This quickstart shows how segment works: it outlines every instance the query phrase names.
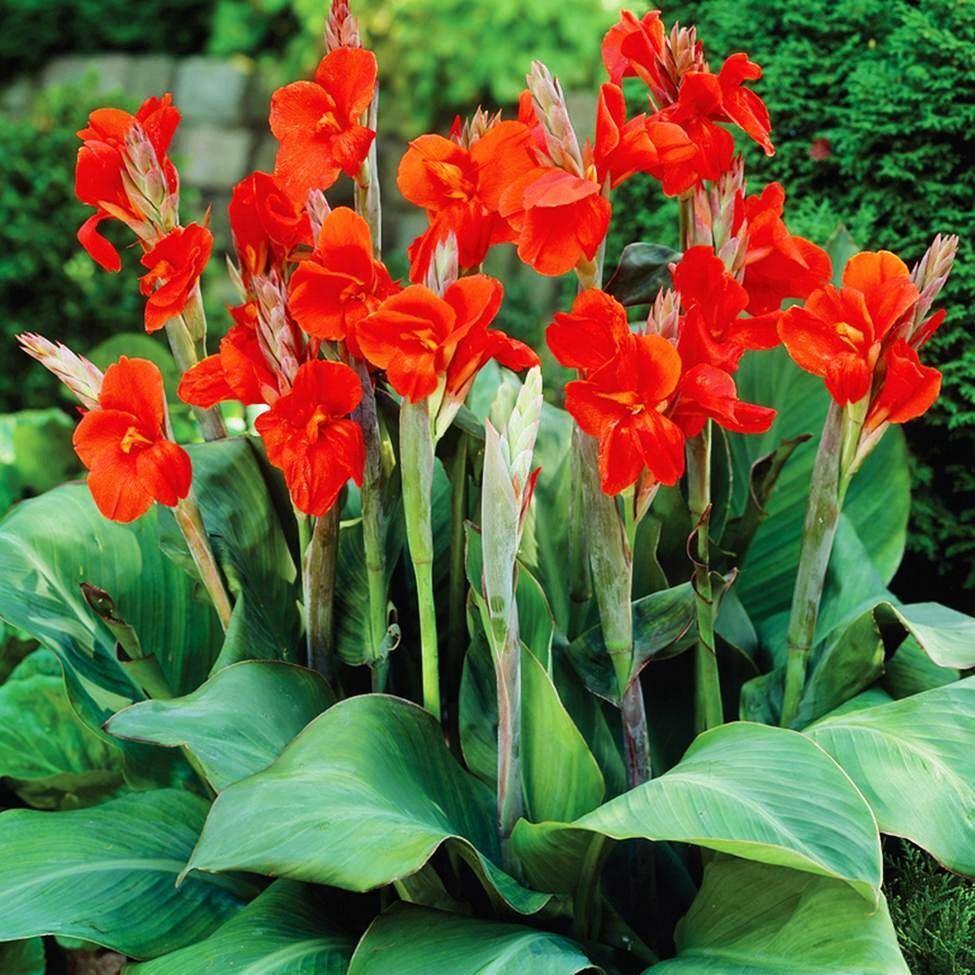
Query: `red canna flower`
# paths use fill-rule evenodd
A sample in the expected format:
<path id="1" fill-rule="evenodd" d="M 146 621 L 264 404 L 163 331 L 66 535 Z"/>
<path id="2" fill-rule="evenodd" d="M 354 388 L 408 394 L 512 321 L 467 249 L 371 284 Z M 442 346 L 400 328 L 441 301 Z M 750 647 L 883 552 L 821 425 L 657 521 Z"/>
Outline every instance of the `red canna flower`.
<path id="1" fill-rule="evenodd" d="M 141 263 L 150 270 L 140 278 L 140 292 L 148 298 L 145 310 L 145 329 L 150 333 L 163 328 L 169 320 L 181 314 L 197 288 L 199 279 L 211 255 L 213 240 L 211 231 L 193 222 L 186 227 L 177 227 L 157 242 L 142 256 Z"/>
<path id="2" fill-rule="evenodd" d="M 491 358 L 516 371 L 538 364 L 538 358 L 530 348 L 497 330 L 489 328 L 501 305 L 503 290 L 499 281 L 484 275 L 474 275 L 457 280 L 447 288 L 442 298 L 423 285 L 413 285 L 388 299 L 358 327 L 357 336 L 362 353 L 372 364 L 386 371 L 388 379 L 397 393 L 415 403 L 429 396 L 444 382 L 446 398 L 455 402 L 463 400 L 479 369 Z"/>
<path id="3" fill-rule="evenodd" d="M 145 513 L 154 501 L 173 507 L 188 495 L 192 477 L 190 460 L 185 451 L 167 437 L 166 401 L 161 372 L 148 360 L 123 358 L 106 370 L 98 399 L 98 406 L 85 414 L 75 432 L 73 441 L 76 452 L 89 473 L 88 485 L 96 505 L 105 517 L 121 522 L 129 522 Z"/>
<path id="4" fill-rule="evenodd" d="M 78 152 L 75 175 L 75 192 L 81 202 L 97 209 L 78 231 L 78 240 L 96 263 L 110 271 L 120 271 L 121 261 L 116 248 L 98 232 L 99 223 L 114 217 L 139 232 L 151 215 L 145 211 L 151 203 L 160 203 L 167 194 L 176 194 L 179 176 L 166 154 L 181 115 L 172 104 L 172 96 L 167 93 L 161 98 L 148 98 L 135 115 L 118 109 L 106 108 L 96 110 L 89 115 L 88 126 L 76 133 L 83 143 Z M 128 170 L 131 165 L 129 142 L 137 130 L 142 133 L 146 145 L 154 158 L 143 163 L 152 164 L 152 171 L 144 174 L 148 180 L 154 177 L 158 185 L 141 187 L 147 192 L 152 191 L 153 200 L 141 199 Z"/>
<path id="5" fill-rule="evenodd" d="M 640 77 L 653 91 L 660 86 L 660 71 L 659 62 L 664 48 L 665 34 L 659 11 L 649 11 L 639 20 L 629 11 L 623 10 L 620 21 L 605 34 L 601 49 L 602 59 L 611 83 L 619 85 L 625 77 Z"/>
<path id="6" fill-rule="evenodd" d="M 297 81 L 277 90 L 272 97 L 270 115 L 271 131 L 280 143 L 274 170 L 279 184 L 297 205 L 303 206 L 311 189 L 326 189 L 334 184 L 342 172 L 351 177 L 356 177 L 368 153 L 376 132 L 360 123 L 373 98 L 377 79 L 377 65 L 374 53 L 360 48 L 339 47 L 329 52 L 319 64 L 313 81 Z"/>
<path id="7" fill-rule="evenodd" d="M 254 329 L 243 325 L 234 325 L 221 340 L 219 353 L 206 357 L 183 374 L 178 389 L 178 395 L 185 403 L 206 409 L 226 400 L 236 400 L 245 405 L 273 403 L 278 394 L 278 382 L 265 357 Z"/>
<path id="8" fill-rule="evenodd" d="M 790 234 L 782 218 L 785 196 L 783 187 L 778 183 L 770 183 L 760 194 L 745 198 L 733 234 L 746 220 L 747 246 L 744 261 L 745 271 L 743 283 L 748 294 L 747 312 L 754 316 L 779 312 L 785 298 L 805 299 L 812 291 L 829 283 L 832 271 L 830 258 L 825 251 L 804 238 Z"/>
<path id="9" fill-rule="evenodd" d="M 483 261 L 489 248 L 495 244 L 514 241 L 516 234 L 498 212 L 501 193 L 512 183 L 537 165 L 534 139 L 530 127 L 521 122 L 509 121 L 494 124 L 468 148 L 457 141 L 437 135 L 424 135 L 411 143 L 399 166 L 397 184 L 405 199 L 427 211 L 430 227 L 409 247 L 411 281 L 422 282 L 425 278 L 436 247 L 452 233 L 457 238 L 459 267 L 463 269 L 477 268 Z"/>
<path id="10" fill-rule="evenodd" d="M 318 338 L 332 340 L 345 340 L 353 354 L 361 357 L 356 339 L 356 329 L 360 322 L 380 305 L 383 300 L 399 290 L 382 262 L 374 259 L 371 235 L 367 222 L 348 207 L 341 207 L 331 212 L 322 223 L 315 249 L 310 259 L 301 262 L 291 276 L 288 309 L 305 333 Z"/>
<path id="11" fill-rule="evenodd" d="M 724 264 L 708 246 L 696 246 L 686 251 L 673 274 L 674 287 L 679 293 L 685 314 L 681 322 L 678 347 L 687 368 L 705 362 L 731 373 L 736 369 L 744 352 L 749 349 L 766 349 L 774 347 L 779 341 L 774 320 L 763 318 L 740 318 L 749 301 L 748 292 L 726 269 Z"/>
<path id="12" fill-rule="evenodd" d="M 578 295 L 571 313 L 558 315 L 547 331 L 547 341 L 558 362 L 579 369 L 583 378 L 566 385 L 566 407 L 583 431 L 599 439 L 601 484 L 606 494 L 616 494 L 635 483 L 646 471 L 653 483 L 674 484 L 684 471 L 684 438 L 698 435 L 709 417 L 727 429 L 747 433 L 767 431 L 776 411 L 740 401 L 731 375 L 709 363 L 699 363 L 688 368 L 675 344 L 659 334 L 632 334 L 627 322 L 625 309 L 614 298 L 595 288 Z"/>
<path id="13" fill-rule="evenodd" d="M 600 186 L 594 181 L 554 167 L 538 167 L 514 182 L 501 196 L 500 212 L 518 234 L 518 257 L 541 274 L 555 276 L 569 272 L 583 260 L 592 261 L 607 232 L 611 213 L 610 203 L 602 194 Z"/>
<path id="14" fill-rule="evenodd" d="M 913 310 L 920 294 L 906 266 L 897 256 L 887 251 L 859 253 L 849 261 L 844 272 L 841 289 L 828 285 L 811 293 L 803 306 L 790 307 L 779 321 L 779 334 L 791 357 L 803 369 L 824 378 L 828 390 L 839 406 L 860 401 L 870 392 L 875 372 L 882 360 L 885 337 L 896 337 L 896 328 Z M 900 364 L 894 368 L 906 376 L 907 356 L 899 349 Z M 901 381 L 897 378 L 886 402 L 891 406 L 901 398 L 893 392 Z M 932 387 L 930 377 L 921 382 L 925 398 Z"/>
<path id="15" fill-rule="evenodd" d="M 671 343 L 656 335 L 630 336 L 622 353 L 616 356 L 589 379 L 572 381 L 565 387 L 565 405 L 583 431 L 599 440 L 601 486 L 605 493 L 615 495 L 634 483 L 645 468 L 657 482 L 673 485 L 684 470 L 684 436 L 680 428 L 662 412 L 677 389 L 681 373 L 681 358 Z"/>
<path id="16" fill-rule="evenodd" d="M 903 423 L 923 415 L 937 399 L 941 388 L 941 374 L 937 369 L 920 364 L 917 350 L 904 339 L 894 341 L 886 353 L 885 362 L 886 368 L 879 391 L 871 403 L 864 426 L 865 433 L 869 433 L 885 423 Z"/>
<path id="17" fill-rule="evenodd" d="M 636 172 L 648 172 L 661 179 L 685 168 L 697 158 L 698 150 L 680 126 L 665 122 L 649 123 L 645 115 L 639 115 L 627 121 L 625 97 L 619 85 L 603 84 L 600 90 L 593 152 L 599 184 L 610 178 L 613 189 Z M 665 182 L 665 193 L 670 185 L 669 177 Z"/>
<path id="18" fill-rule="evenodd" d="M 334 505 L 343 487 L 349 479 L 361 486 L 365 459 L 364 443 L 360 426 L 347 416 L 358 406 L 362 396 L 362 387 L 354 371 L 343 363 L 315 359 L 301 365 L 297 372 L 291 391 L 277 399 L 270 409 L 257 418 L 255 425 L 264 442 L 269 461 L 283 471 L 293 502 L 298 509 L 311 516 L 322 516 Z"/>
<path id="19" fill-rule="evenodd" d="M 270 174 L 258 171 L 250 174 L 235 186 L 228 209 L 232 237 L 242 279 L 246 285 L 254 275 L 265 275 L 272 267 L 277 266 L 299 245 L 311 245 L 311 229 L 307 214 L 284 193 Z"/>
<path id="20" fill-rule="evenodd" d="M 546 341 L 556 360 L 565 367 L 577 369 L 585 376 L 606 364 L 618 354 L 623 344 L 631 333 L 625 308 L 615 298 L 598 288 L 591 288 L 579 293 L 573 303 L 572 311 L 556 313 L 553 323 L 546 329 Z"/>

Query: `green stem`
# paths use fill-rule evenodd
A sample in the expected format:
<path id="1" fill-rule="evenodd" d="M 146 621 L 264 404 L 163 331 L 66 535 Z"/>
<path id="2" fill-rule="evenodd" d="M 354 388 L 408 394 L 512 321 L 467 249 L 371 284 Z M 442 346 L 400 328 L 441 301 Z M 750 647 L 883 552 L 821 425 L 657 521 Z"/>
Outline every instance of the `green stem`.
<path id="1" fill-rule="evenodd" d="M 434 443 L 427 400 L 412 403 L 404 399 L 400 411 L 400 448 L 402 468 L 402 490 L 407 538 L 416 581 L 420 629 L 423 706 L 440 721 L 441 715 L 436 607 L 433 580 L 433 544 L 431 511 L 434 464 Z"/>
<path id="2" fill-rule="evenodd" d="M 787 638 L 788 651 L 781 719 L 782 727 L 790 727 L 795 723 L 804 688 L 809 654 L 812 647 L 826 573 L 841 509 L 840 470 L 843 439 L 843 411 L 832 401 L 824 425 L 811 479 Z"/>
<path id="3" fill-rule="evenodd" d="M 303 560 L 303 590 L 306 632 L 307 665 L 318 672 L 336 687 L 336 666 L 334 650 L 334 602 L 339 532 L 339 501 L 327 512 L 317 518 Z"/>
<path id="4" fill-rule="evenodd" d="M 202 581 L 209 595 L 224 631 L 229 626 L 232 610 L 232 605 L 224 584 L 224 580 L 213 553 L 198 506 L 191 495 L 178 503 L 173 509 L 174 515 Z"/>
<path id="5" fill-rule="evenodd" d="M 582 468 L 581 439 L 585 435 L 573 424 L 570 465 L 571 463 L 569 527 L 569 618 L 567 636 L 570 641 L 580 634 L 592 593 L 589 559 L 589 533 L 587 529 L 581 472 Z"/>
<path id="6" fill-rule="evenodd" d="M 513 606 L 501 645 L 496 651 L 498 721 L 498 760 L 497 783 L 498 823 L 503 865 L 506 871 L 518 876 L 518 863 L 511 846 L 512 834 L 516 823 L 523 815 L 520 750 L 521 736 L 521 698 L 520 647 L 517 608 Z"/>
<path id="7" fill-rule="evenodd" d="M 384 479 L 382 461 L 382 448 L 374 388 L 365 362 L 356 360 L 355 365 L 363 390 L 363 397 L 353 417 L 361 426 L 365 444 L 365 462 L 361 496 L 363 544 L 367 577 L 369 605 L 368 609 L 371 668 L 373 672 L 373 690 L 380 691 L 384 689 L 388 670 L 388 661 L 384 647 L 387 629 L 386 527 L 383 499 Z"/>
<path id="8" fill-rule="evenodd" d="M 468 454 L 468 438 L 460 431 L 450 464 L 450 478 L 452 494 L 450 550 L 448 656 L 448 664 L 451 672 L 449 682 L 452 690 L 459 681 L 460 667 L 466 644 L 466 609 L 467 579 L 465 561 L 465 541 L 464 524 L 467 512 L 468 486 L 467 482 Z"/>
<path id="9" fill-rule="evenodd" d="M 206 356 L 206 321 L 199 284 L 197 286 L 181 317 L 171 319 L 166 325 L 166 331 L 173 357 L 181 375 Z M 217 408 L 203 409 L 192 407 L 205 440 L 211 441 L 225 438 L 228 434 Z"/>
<path id="10" fill-rule="evenodd" d="M 576 938 L 583 941 L 598 940 L 601 926 L 601 901 L 598 895 L 601 868 L 606 848 L 606 836 L 594 833 L 590 838 L 579 871 L 579 876 L 574 895 L 573 912 L 573 931 Z"/>
<path id="11" fill-rule="evenodd" d="M 711 450 L 712 434 L 710 420 L 701 433 L 687 441 L 687 478 L 689 507 L 695 523 L 695 537 L 696 557 L 693 578 L 698 634 L 695 652 L 695 726 L 699 733 L 722 724 L 724 720 L 715 638 L 715 624 L 717 601 L 712 586 L 709 562 L 709 529 L 711 498 Z"/>
<path id="12" fill-rule="evenodd" d="M 626 687 L 621 700 L 621 713 L 623 729 L 624 753 L 629 788 L 632 789 L 649 781 L 652 777 L 652 768 L 649 744 L 649 734 L 644 699 L 639 674 Z"/>

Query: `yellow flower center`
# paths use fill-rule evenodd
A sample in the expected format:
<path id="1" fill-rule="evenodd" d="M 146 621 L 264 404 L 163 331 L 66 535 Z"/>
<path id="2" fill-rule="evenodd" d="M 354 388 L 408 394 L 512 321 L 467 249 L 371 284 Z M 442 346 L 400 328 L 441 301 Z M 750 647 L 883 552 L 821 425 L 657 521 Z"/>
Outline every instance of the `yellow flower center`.
<path id="1" fill-rule="evenodd" d="M 129 426 L 120 443 L 121 450 L 127 455 L 135 448 L 140 448 L 147 445 L 151 445 L 152 441 L 146 437 L 134 426 Z"/>

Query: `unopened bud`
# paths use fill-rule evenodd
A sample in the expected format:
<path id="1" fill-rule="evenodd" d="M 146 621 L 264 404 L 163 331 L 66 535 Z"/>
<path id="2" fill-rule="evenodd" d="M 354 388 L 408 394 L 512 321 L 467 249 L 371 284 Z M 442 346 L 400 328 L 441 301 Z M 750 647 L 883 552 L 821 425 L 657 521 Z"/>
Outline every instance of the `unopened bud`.
<path id="1" fill-rule="evenodd" d="M 103 372 L 87 359 L 73 352 L 61 343 L 54 343 L 35 333 L 25 333 L 17 336 L 17 340 L 24 351 L 52 372 L 85 407 L 91 409 L 97 408 L 103 377 Z"/>
<path id="2" fill-rule="evenodd" d="M 432 291 L 441 297 L 445 292 L 457 279 L 459 275 L 459 255 L 456 235 L 451 231 L 444 239 L 437 243 L 426 275 L 425 284 Z"/>
<path id="3" fill-rule="evenodd" d="M 927 316 L 933 304 L 944 287 L 950 274 L 956 256 L 959 239 L 957 235 L 944 235 L 938 234 L 922 258 L 912 271 L 911 276 L 920 293 L 920 297 L 915 307 L 914 322 L 915 327 L 921 325 Z"/>
<path id="4" fill-rule="evenodd" d="M 682 28 L 679 23 L 675 23 L 670 33 L 665 39 L 660 58 L 660 88 L 652 92 L 657 108 L 664 108 L 676 102 L 682 78 L 689 72 L 706 71 L 708 66 L 703 54 L 703 45 L 696 37 L 696 27 Z"/>
<path id="5" fill-rule="evenodd" d="M 671 289 L 659 291 L 648 314 L 646 330 L 648 334 L 655 334 L 676 345 L 679 336 L 680 302 L 679 294 Z"/>
<path id="6" fill-rule="evenodd" d="M 325 48 L 326 54 L 340 47 L 357 48 L 362 47 L 357 20 L 351 14 L 348 0 L 333 0 L 326 22 L 325 31 Z"/>
<path id="7" fill-rule="evenodd" d="M 535 112 L 544 132 L 549 155 L 557 166 L 580 177 L 584 175 L 584 165 L 578 140 L 569 115 L 561 85 L 542 62 L 533 60 L 531 72 L 527 76 L 527 84 L 532 96 Z"/>
<path id="8" fill-rule="evenodd" d="M 317 242 L 323 223 L 332 210 L 323 190 L 316 188 L 309 191 L 306 206 L 306 211 L 308 215 L 311 227 L 313 241 Z"/>

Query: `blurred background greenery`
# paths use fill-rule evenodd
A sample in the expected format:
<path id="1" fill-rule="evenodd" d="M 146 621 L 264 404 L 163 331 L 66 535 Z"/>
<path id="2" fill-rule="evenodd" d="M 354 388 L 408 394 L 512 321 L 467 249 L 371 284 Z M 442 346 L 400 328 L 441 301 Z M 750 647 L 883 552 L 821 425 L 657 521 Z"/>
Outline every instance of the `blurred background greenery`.
<path id="1" fill-rule="evenodd" d="M 0 415 L 0 512 L 16 499 L 46 489 L 71 473 L 69 406 L 49 377 L 14 350 L 13 335 L 38 330 L 104 362 L 124 347 L 166 362 L 163 343 L 138 335 L 141 319 L 135 255 L 129 250 L 120 276 L 100 272 L 80 249 L 74 235 L 87 213 L 73 196 L 74 133 L 92 107 L 108 102 L 131 107 L 156 88 L 174 83 L 190 137 L 175 148 L 184 176 L 184 219 L 198 218 L 212 201 L 219 243 L 226 247 L 225 205 L 232 183 L 249 167 L 270 168 L 274 153 L 264 134 L 267 98 L 273 87 L 310 72 L 321 52 L 322 0 L 0 0 Z M 788 193 L 787 215 L 794 231 L 822 244 L 843 224 L 861 248 L 889 247 L 913 263 L 936 231 L 960 234 L 961 252 L 944 300 L 950 314 L 927 357 L 945 373 L 944 395 L 928 417 L 906 427 L 914 458 L 914 505 L 910 549 L 893 588 L 913 600 L 934 598 L 972 612 L 975 580 L 975 349 L 969 338 L 975 287 L 972 242 L 975 218 L 975 2 L 965 0 L 686 0 L 664 5 L 664 19 L 697 24 L 712 65 L 734 50 L 747 50 L 766 70 L 758 89 L 771 109 L 778 152 L 771 160 L 748 148 L 751 186 L 780 179 Z M 388 261 L 399 274 L 406 268 L 402 249 L 423 222 L 397 199 L 394 168 L 408 137 L 445 127 L 456 113 L 513 103 L 532 58 L 542 59 L 562 78 L 583 132 L 591 128 L 594 91 L 600 79 L 599 40 L 622 4 L 597 0 L 353 0 L 364 34 L 380 58 L 386 239 L 397 248 Z M 890 903 L 918 973 L 971 973 L 975 923 L 972 889 L 913 856 L 894 860 L 897 895 Z M 615 194 L 609 261 L 631 240 L 676 244 L 676 210 L 647 179 L 635 178 Z M 504 326 L 537 344 L 555 303 L 568 300 L 572 285 L 539 280 L 502 252 L 492 258 L 508 284 Z M 226 327 L 226 284 L 221 261 L 213 261 L 205 287 L 214 332 Z"/>

